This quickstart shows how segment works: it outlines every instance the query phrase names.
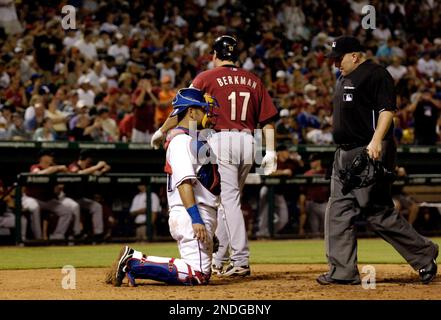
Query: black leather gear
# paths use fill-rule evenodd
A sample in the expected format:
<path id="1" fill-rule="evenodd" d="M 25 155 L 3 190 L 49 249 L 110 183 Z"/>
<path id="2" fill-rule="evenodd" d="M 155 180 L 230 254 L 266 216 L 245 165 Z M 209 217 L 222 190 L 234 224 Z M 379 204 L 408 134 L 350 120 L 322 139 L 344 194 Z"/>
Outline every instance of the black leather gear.
<path id="1" fill-rule="evenodd" d="M 353 160 L 351 164 L 345 169 L 339 171 L 339 177 L 343 184 L 342 193 L 345 195 L 354 189 L 362 188 L 371 185 L 380 180 L 386 180 L 393 181 L 396 177 L 394 173 L 386 169 L 381 161 L 371 159 L 368 154 L 367 149 L 363 149 Z"/>

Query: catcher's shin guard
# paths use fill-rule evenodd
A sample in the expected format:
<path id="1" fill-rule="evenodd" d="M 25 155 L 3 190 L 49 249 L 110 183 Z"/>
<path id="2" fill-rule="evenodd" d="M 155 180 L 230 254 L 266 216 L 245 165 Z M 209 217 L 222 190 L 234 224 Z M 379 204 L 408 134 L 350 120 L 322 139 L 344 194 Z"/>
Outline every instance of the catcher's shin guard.
<path id="1" fill-rule="evenodd" d="M 128 279 L 131 286 L 136 286 L 135 279 L 149 279 L 164 282 L 173 285 L 189 285 L 208 284 L 209 276 L 202 274 L 201 272 L 195 271 L 186 263 L 182 259 L 167 258 L 151 256 L 147 256 L 140 259 L 136 258 L 133 258 L 128 261 L 126 270 Z"/>

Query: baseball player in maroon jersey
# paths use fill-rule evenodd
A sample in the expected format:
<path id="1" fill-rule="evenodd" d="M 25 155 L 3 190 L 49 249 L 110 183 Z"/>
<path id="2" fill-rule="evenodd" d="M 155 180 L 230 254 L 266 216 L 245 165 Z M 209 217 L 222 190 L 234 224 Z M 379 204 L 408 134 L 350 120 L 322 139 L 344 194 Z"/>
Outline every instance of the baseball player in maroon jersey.
<path id="1" fill-rule="evenodd" d="M 213 273 L 224 276 L 244 276 L 250 274 L 248 240 L 243 215 L 241 209 L 241 193 L 247 176 L 255 159 L 255 140 L 252 134 L 259 124 L 263 131 L 265 139 L 266 152 L 261 164 L 264 174 L 272 174 L 277 168 L 277 158 L 275 148 L 273 119 L 277 114 L 277 110 L 261 81 L 257 76 L 236 66 L 238 56 L 237 41 L 234 37 L 223 35 L 215 40 L 213 47 L 214 51 L 213 60 L 215 68 L 201 73 L 194 79 L 191 86 L 201 90 L 216 98 L 220 106 L 216 123 L 214 130 L 217 132 L 207 139 L 216 156 L 221 177 L 221 200 L 222 204 L 218 212 L 218 226 L 215 234 L 219 240 L 219 248 L 213 259 Z M 160 129 L 153 135 L 151 144 L 154 148 L 158 148 L 166 132 L 177 125 L 176 117 L 169 117 Z M 231 264 L 226 266 L 229 259 Z"/>

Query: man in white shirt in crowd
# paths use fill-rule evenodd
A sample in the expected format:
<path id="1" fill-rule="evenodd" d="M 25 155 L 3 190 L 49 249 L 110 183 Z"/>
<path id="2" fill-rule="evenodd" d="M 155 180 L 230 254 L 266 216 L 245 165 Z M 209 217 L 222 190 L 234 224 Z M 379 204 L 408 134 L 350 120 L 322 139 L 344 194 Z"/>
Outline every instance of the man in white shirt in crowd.
<path id="1" fill-rule="evenodd" d="M 90 60 L 94 60 L 97 59 L 97 53 L 95 45 L 92 40 L 93 40 L 93 31 L 88 29 L 84 31 L 83 39 L 78 40 L 74 45 L 86 59 Z"/>
<path id="2" fill-rule="evenodd" d="M 431 55 L 429 51 L 425 51 L 422 57 L 418 60 L 417 64 L 417 68 L 418 72 L 419 72 L 425 76 L 429 77 L 433 77 L 435 72 L 437 71 L 437 67 L 435 62 L 431 57 Z"/>
<path id="3" fill-rule="evenodd" d="M 114 87 L 118 87 L 117 78 L 119 74 L 115 66 L 115 59 L 113 56 L 109 55 L 105 58 L 103 66 L 102 64 L 101 78 L 102 77 L 108 78 L 107 79 L 107 84 L 108 88 Z"/>
<path id="4" fill-rule="evenodd" d="M 79 100 L 80 100 L 84 101 L 85 105 L 91 108 L 94 104 L 95 95 L 96 95 L 90 82 L 90 78 L 86 77 L 82 77 L 84 78 L 80 78 L 78 82 L 79 82 L 80 87 L 77 91 Z"/>
<path id="5" fill-rule="evenodd" d="M 393 57 L 392 58 L 392 64 L 390 65 L 386 68 L 387 70 L 395 81 L 396 84 L 407 72 L 407 68 L 401 64 L 401 60 L 399 57 L 395 56 Z"/>
<path id="6" fill-rule="evenodd" d="M 110 55 L 114 57 L 118 65 L 120 65 L 124 64 L 130 59 L 130 55 L 128 46 L 126 45 L 125 44 L 125 40 L 124 36 L 120 33 L 116 33 L 115 37 L 116 41 L 116 43 L 110 46 L 107 52 L 109 56 Z"/>
<path id="7" fill-rule="evenodd" d="M 142 241 L 147 239 L 146 221 L 147 217 L 146 212 L 146 207 L 147 203 L 146 198 L 146 185 L 138 185 L 139 192 L 133 199 L 130 208 L 130 215 L 134 218 L 134 222 L 136 225 L 136 239 Z M 156 193 L 152 192 L 150 197 L 151 209 L 151 221 L 153 226 L 156 223 L 158 216 L 162 210 L 160 203 L 160 199 Z M 157 230 L 153 229 L 153 234 L 155 234 Z"/>

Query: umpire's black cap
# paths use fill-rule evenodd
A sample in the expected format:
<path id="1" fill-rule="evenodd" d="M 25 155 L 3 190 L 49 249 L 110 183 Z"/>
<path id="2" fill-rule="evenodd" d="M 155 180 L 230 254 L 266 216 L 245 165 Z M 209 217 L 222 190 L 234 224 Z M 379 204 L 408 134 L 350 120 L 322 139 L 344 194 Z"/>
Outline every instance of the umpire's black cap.
<path id="1" fill-rule="evenodd" d="M 332 50 L 326 55 L 328 58 L 332 58 L 335 59 L 340 57 L 347 53 L 358 52 L 364 52 L 365 50 L 363 46 L 361 44 L 358 39 L 352 36 L 341 36 L 337 38 L 332 42 Z"/>

